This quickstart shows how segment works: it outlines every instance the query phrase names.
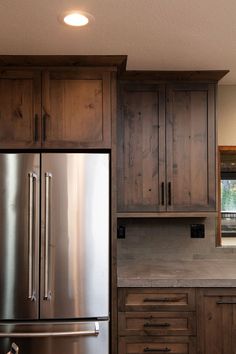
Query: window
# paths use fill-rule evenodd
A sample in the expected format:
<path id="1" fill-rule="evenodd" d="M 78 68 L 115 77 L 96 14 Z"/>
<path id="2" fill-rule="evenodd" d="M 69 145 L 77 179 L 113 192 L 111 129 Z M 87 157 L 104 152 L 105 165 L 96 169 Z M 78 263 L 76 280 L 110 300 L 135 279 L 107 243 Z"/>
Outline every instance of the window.
<path id="1" fill-rule="evenodd" d="M 220 174 L 219 179 L 220 183 L 219 208 L 219 236 L 220 244 L 224 246 L 228 246 L 232 245 L 236 246 L 236 147 L 219 147 L 219 156 Z"/>

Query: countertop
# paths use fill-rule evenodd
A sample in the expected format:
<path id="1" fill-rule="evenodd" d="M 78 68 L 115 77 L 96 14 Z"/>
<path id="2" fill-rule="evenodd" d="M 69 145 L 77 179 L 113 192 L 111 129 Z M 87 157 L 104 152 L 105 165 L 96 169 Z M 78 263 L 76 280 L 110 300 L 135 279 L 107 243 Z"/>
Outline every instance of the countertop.
<path id="1" fill-rule="evenodd" d="M 119 264 L 118 269 L 118 287 L 236 287 L 236 260 L 204 260 L 182 261 L 175 261 L 167 262 L 158 260 L 155 264 L 141 263 L 137 261 L 125 262 L 125 264 Z"/>

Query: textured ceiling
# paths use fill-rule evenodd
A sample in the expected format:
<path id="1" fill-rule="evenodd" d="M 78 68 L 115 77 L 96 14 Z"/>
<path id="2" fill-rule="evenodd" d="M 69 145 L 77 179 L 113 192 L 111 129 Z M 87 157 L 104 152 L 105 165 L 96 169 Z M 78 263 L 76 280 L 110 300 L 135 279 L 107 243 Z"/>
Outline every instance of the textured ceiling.
<path id="1" fill-rule="evenodd" d="M 76 55 L 99 54 L 123 54 L 128 55 L 128 70 L 202 70 L 229 69 L 230 73 L 220 83 L 229 84 L 236 84 L 236 0 L 230 0 L 77 0 L 1 0 L 0 5 L 0 54 L 69 54 Z M 63 12 L 72 9 L 78 9 L 89 12 L 95 17 L 95 21 L 90 26 L 78 29 L 68 28 L 60 24 L 56 18 Z"/>

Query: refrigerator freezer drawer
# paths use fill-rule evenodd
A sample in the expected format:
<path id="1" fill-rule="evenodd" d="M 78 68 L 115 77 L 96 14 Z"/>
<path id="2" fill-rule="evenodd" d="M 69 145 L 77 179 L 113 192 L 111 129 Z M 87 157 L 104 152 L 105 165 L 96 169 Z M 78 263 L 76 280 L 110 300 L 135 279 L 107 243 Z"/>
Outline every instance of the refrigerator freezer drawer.
<path id="1" fill-rule="evenodd" d="M 0 324 L 0 353 L 6 353 L 10 348 L 12 342 L 15 342 L 19 348 L 19 352 L 23 354 L 51 354 L 55 353 L 60 354 L 108 354 L 109 350 L 109 321 L 98 321 L 94 322 L 57 322 L 51 323 L 47 322 L 43 323 L 10 323 Z"/>

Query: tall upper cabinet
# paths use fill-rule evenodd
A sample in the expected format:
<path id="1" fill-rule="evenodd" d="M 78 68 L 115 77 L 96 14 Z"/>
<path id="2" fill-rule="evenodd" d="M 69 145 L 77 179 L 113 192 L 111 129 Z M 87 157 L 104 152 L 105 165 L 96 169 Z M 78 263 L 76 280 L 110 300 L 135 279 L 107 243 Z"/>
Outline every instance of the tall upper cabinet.
<path id="1" fill-rule="evenodd" d="M 111 148 L 111 126 L 113 105 L 116 100 L 114 89 L 117 68 L 124 60 L 124 56 L 99 56 L 95 57 L 77 56 L 14 57 L 8 56 L 5 63 L 0 56 L 0 149 L 23 148 Z M 5 65 L 1 65 L 3 61 Z"/>
<path id="2" fill-rule="evenodd" d="M 41 134 L 41 130 L 38 130 L 39 121 L 41 114 L 41 76 L 39 71 L 27 70 L 11 70 L 4 68 L 0 72 L 0 148 L 19 148 L 24 147 L 31 148 L 40 146 Z"/>
<path id="3" fill-rule="evenodd" d="M 216 207 L 216 131 L 215 123 L 216 113 L 215 105 L 216 99 L 216 81 L 227 72 L 215 72 L 215 80 L 207 78 L 207 71 L 205 79 L 193 78 L 189 72 L 190 77 L 183 73 L 183 78 L 176 80 L 176 73 L 170 74 L 168 80 L 159 80 L 151 73 L 145 75 L 145 79 L 141 80 L 141 73 L 131 73 L 120 82 L 119 99 L 120 110 L 118 116 L 118 214 L 123 215 L 152 215 L 156 212 L 160 213 L 167 212 L 201 212 L 214 211 Z"/>

